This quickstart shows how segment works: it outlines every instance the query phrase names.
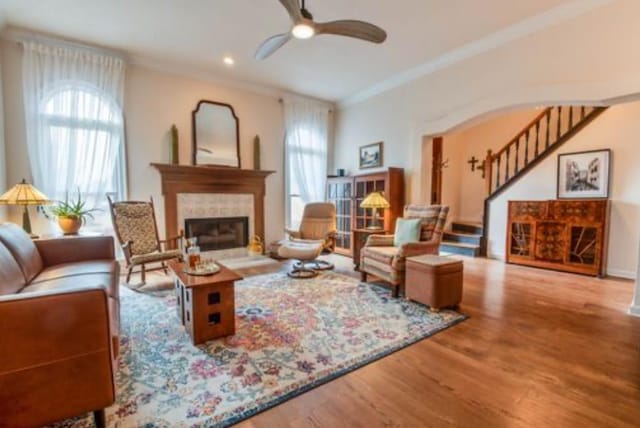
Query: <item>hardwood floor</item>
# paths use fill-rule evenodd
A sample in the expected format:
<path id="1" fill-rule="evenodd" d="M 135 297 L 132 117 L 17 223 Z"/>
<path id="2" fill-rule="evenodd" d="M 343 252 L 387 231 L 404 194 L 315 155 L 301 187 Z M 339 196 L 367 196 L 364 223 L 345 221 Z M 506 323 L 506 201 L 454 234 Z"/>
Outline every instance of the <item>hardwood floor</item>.
<path id="1" fill-rule="evenodd" d="M 631 300 L 633 283 L 625 280 L 593 278 L 505 264 L 493 260 L 463 258 L 465 265 L 464 298 L 460 310 L 471 317 L 467 321 L 317 388 L 241 423 L 239 427 L 424 427 L 454 426 L 477 427 L 636 427 L 640 425 L 640 319 L 625 314 Z M 350 259 L 339 256 L 331 256 L 339 271 L 356 276 L 351 269 Z"/>

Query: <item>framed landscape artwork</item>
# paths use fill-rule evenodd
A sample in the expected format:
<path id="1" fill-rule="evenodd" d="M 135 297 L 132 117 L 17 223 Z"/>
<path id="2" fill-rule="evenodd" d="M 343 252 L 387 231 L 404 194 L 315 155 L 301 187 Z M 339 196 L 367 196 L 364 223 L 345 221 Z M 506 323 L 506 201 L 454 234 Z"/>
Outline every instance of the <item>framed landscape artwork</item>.
<path id="1" fill-rule="evenodd" d="M 379 167 L 383 166 L 383 142 L 380 142 L 368 145 L 359 147 L 359 168 L 361 169 Z"/>
<path id="2" fill-rule="evenodd" d="M 609 149 L 562 154 L 558 155 L 557 199 L 608 198 L 609 188 L 610 163 L 611 153 Z"/>

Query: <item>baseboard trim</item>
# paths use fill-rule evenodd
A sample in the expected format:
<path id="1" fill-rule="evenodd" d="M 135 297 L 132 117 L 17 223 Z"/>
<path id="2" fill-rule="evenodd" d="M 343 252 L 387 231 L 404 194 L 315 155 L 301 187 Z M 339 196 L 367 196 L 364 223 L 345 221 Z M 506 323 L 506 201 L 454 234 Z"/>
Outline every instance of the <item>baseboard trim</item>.
<path id="1" fill-rule="evenodd" d="M 627 313 L 630 315 L 638 317 L 640 317 L 640 306 L 636 305 L 631 305 Z"/>
<path id="2" fill-rule="evenodd" d="M 620 269 L 607 269 L 606 272 L 607 276 L 609 276 L 626 279 L 630 279 L 635 280 L 636 278 L 636 271 L 632 271 Z"/>

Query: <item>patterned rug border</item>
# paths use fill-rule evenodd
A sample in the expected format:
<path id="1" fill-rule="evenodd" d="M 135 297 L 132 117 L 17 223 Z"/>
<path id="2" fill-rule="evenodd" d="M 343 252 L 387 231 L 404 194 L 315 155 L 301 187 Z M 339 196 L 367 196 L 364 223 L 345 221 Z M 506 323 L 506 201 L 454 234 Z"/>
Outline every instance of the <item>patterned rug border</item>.
<path id="1" fill-rule="evenodd" d="M 422 335 L 408 339 L 397 345 L 374 354 L 361 361 L 318 379 L 301 387 L 299 387 L 279 397 L 275 398 L 270 401 L 241 413 L 211 426 L 218 428 L 226 428 L 250 418 L 286 402 L 296 397 L 370 364 L 428 338 L 457 325 L 471 317 L 461 312 L 455 311 L 461 317 L 448 324 L 440 326 Z M 384 287 L 374 284 L 359 281 L 359 285 L 362 284 L 380 289 L 386 289 Z M 265 274 L 257 276 L 268 276 L 271 274 Z M 345 275 L 334 272 L 334 274 L 345 276 Z M 422 304 L 412 301 L 412 303 L 420 305 Z"/>

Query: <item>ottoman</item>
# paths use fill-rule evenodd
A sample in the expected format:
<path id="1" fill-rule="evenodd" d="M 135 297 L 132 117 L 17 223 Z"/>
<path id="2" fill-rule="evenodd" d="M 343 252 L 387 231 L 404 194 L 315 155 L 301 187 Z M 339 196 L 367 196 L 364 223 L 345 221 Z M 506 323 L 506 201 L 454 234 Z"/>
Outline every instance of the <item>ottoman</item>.
<path id="1" fill-rule="evenodd" d="M 293 266 L 288 275 L 293 278 L 311 278 L 317 275 L 316 269 L 305 266 L 310 263 L 314 263 L 322 251 L 323 247 L 322 242 L 308 241 L 310 242 L 294 241 L 286 241 L 281 241 L 277 249 L 277 254 L 279 258 L 299 260 Z"/>
<path id="2" fill-rule="evenodd" d="M 463 262 L 452 258 L 434 255 L 421 255 L 423 256 L 410 257 L 406 259 L 405 297 L 429 306 L 436 311 L 441 308 L 458 306 L 462 299 L 463 277 Z"/>

